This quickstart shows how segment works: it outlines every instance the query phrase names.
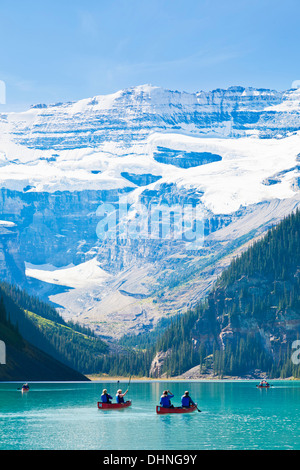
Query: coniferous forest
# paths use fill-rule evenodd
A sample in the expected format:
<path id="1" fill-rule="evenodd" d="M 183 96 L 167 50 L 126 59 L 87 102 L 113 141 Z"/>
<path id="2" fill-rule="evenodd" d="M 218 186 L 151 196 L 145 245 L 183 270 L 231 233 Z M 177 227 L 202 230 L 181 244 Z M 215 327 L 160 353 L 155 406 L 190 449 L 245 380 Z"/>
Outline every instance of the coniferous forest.
<path id="1" fill-rule="evenodd" d="M 300 212 L 298 211 L 285 219 L 277 226 L 269 230 L 266 236 L 261 240 L 256 242 L 239 257 L 232 262 L 229 268 L 225 270 L 207 299 L 194 310 L 175 319 L 156 344 L 158 350 L 168 351 L 168 356 L 162 370 L 169 375 L 178 375 L 200 363 L 201 372 L 209 369 L 219 376 L 229 375 L 233 376 L 244 375 L 256 369 L 266 372 L 270 377 L 300 377 L 300 368 L 292 362 L 292 342 L 298 338 L 300 322 Z M 293 325 L 291 330 L 286 329 L 288 325 Z"/>
<path id="2" fill-rule="evenodd" d="M 7 320 L 21 336 L 24 340 L 40 350 L 66 365 L 78 371 L 93 371 L 95 367 L 95 357 L 108 351 L 108 346 L 100 339 L 96 338 L 92 332 L 86 328 L 64 322 L 55 309 L 36 298 L 28 296 L 26 292 L 2 282 L 0 285 L 0 296 L 2 308 L 4 309 Z M 0 320 L 0 338 L 1 336 L 2 324 Z"/>

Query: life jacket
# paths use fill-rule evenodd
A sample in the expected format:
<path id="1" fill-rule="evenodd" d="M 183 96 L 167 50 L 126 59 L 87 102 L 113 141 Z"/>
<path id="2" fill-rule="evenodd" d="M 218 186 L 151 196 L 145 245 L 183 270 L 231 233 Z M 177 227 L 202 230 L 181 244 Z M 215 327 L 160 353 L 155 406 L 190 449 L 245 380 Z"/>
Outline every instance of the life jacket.
<path id="1" fill-rule="evenodd" d="M 168 408 L 171 406 L 170 398 L 174 397 L 173 396 L 172 394 L 172 396 L 168 395 L 169 396 L 162 396 L 160 401 L 160 405 L 163 407 Z"/>
<path id="2" fill-rule="evenodd" d="M 113 398 L 108 394 L 103 394 L 102 393 L 101 398 L 102 403 L 109 403 L 109 400 Z"/>
<path id="3" fill-rule="evenodd" d="M 118 394 L 117 393 L 116 398 L 117 403 L 120 403 L 118 404 L 123 403 L 124 403 L 124 397 L 123 397 Z"/>
<path id="4" fill-rule="evenodd" d="M 182 396 L 181 401 L 183 407 L 189 407 L 191 402 L 191 398 L 188 396 L 184 396 L 186 395 Z"/>

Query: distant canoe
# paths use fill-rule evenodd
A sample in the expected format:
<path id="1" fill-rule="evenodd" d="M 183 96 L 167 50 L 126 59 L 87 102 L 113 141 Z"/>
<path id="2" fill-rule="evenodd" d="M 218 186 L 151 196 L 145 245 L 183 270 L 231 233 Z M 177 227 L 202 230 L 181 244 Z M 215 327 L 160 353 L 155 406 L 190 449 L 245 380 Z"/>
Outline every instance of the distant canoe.
<path id="1" fill-rule="evenodd" d="M 257 385 L 257 388 L 270 388 L 270 387 L 269 383 L 268 385 Z"/>
<path id="2" fill-rule="evenodd" d="M 197 405 L 187 408 L 177 407 L 169 408 L 158 406 L 156 406 L 156 413 L 159 414 L 180 414 L 189 413 L 193 412 L 197 410 Z"/>
<path id="3" fill-rule="evenodd" d="M 107 410 L 110 409 L 121 409 L 130 407 L 132 403 L 131 401 L 127 401 L 124 403 L 106 403 L 98 402 L 98 408 Z"/>

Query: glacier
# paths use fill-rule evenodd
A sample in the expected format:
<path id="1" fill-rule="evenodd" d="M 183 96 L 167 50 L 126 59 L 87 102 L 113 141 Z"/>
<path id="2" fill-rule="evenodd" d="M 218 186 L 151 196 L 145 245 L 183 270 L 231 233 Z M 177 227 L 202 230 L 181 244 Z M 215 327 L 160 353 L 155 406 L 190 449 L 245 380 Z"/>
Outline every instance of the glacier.
<path id="1" fill-rule="evenodd" d="M 159 319 L 189 309 L 204 296 L 229 262 L 270 227 L 299 206 L 300 198 L 300 89 L 283 91 L 238 87 L 191 93 L 167 90 L 154 86 L 142 85 L 104 96 L 97 96 L 77 102 L 35 105 L 25 112 L 0 114 L 0 272 L 2 278 L 26 288 L 32 293 L 52 302 L 64 317 L 93 327 L 100 336 L 116 338 L 125 333 L 135 333 L 153 328 Z M 96 233 L 101 203 L 116 204 L 124 196 L 130 205 L 132 218 L 142 203 L 148 207 L 154 202 L 172 205 L 190 203 L 202 204 L 204 222 L 204 246 L 191 252 L 178 240 L 155 240 L 145 237 L 123 240 L 100 240 Z"/>

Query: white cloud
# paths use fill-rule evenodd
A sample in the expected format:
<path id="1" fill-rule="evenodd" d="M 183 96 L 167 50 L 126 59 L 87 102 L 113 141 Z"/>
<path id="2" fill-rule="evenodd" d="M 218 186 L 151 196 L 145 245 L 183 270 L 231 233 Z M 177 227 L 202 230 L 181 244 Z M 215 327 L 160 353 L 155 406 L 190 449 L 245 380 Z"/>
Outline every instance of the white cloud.
<path id="1" fill-rule="evenodd" d="M 92 13 L 91 13 L 87 11 L 81 11 L 78 13 L 80 28 L 80 30 L 87 36 L 94 38 L 98 37 L 99 29 L 100 25 L 99 22 Z"/>

